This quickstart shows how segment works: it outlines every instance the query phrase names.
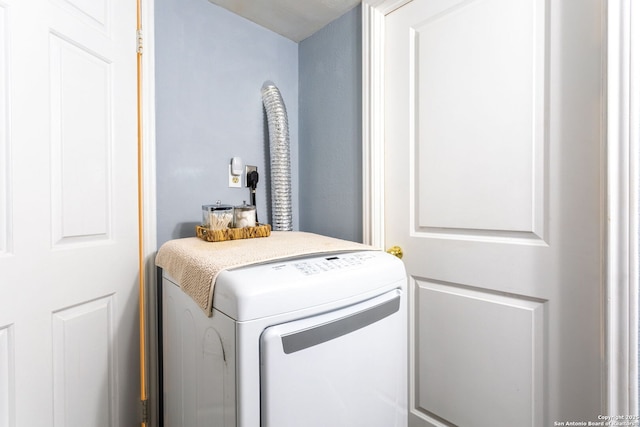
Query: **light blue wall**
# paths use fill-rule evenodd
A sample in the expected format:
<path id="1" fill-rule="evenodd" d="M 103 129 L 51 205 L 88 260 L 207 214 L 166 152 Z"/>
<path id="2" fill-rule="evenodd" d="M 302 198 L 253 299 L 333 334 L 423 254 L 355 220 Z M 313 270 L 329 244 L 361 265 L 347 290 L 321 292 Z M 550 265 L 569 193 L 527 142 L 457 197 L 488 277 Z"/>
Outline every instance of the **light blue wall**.
<path id="1" fill-rule="evenodd" d="M 217 199 L 229 204 L 241 204 L 243 200 L 249 201 L 249 189 L 228 189 L 227 167 L 232 156 L 241 156 L 245 164 L 257 165 L 261 173 L 257 196 L 258 216 L 260 221 L 267 222 L 266 200 L 268 181 L 265 173 L 268 159 L 268 132 L 265 122 L 260 90 L 264 80 L 272 80 L 280 89 L 289 114 L 291 149 L 294 228 L 298 229 L 298 44 L 210 3 L 206 0 L 155 0 L 156 88 L 157 216 L 158 246 L 170 239 L 195 235 L 194 226 L 201 220 L 201 205 L 214 203 Z"/>
<path id="2" fill-rule="evenodd" d="M 362 173 L 361 56 L 361 6 L 353 9 L 299 44 L 300 168 L 300 226 L 301 230 L 362 242 Z"/>
<path id="3" fill-rule="evenodd" d="M 361 78 L 361 12 L 358 6 L 299 44 L 293 42 L 204 0 L 155 0 L 156 66 L 157 236 L 159 245 L 171 239 L 194 235 L 194 227 L 200 220 L 200 206 L 220 200 L 233 205 L 249 199 L 248 189 L 229 189 L 227 183 L 227 164 L 232 156 L 241 156 L 246 164 L 258 165 L 261 174 L 257 202 L 259 220 L 268 223 L 268 134 L 259 90 L 265 80 L 273 80 L 281 90 L 289 115 L 291 147 L 294 228 L 356 241 L 362 241 Z"/>

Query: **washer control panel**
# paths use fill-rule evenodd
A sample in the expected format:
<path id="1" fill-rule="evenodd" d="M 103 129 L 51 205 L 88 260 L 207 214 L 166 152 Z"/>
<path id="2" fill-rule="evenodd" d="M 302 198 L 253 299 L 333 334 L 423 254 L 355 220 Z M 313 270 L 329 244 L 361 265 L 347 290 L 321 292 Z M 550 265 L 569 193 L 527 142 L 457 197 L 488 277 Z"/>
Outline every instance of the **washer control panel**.
<path id="1" fill-rule="evenodd" d="M 306 259 L 293 262 L 293 267 L 307 276 L 335 270 L 340 270 L 357 266 L 359 266 L 374 258 L 373 253 L 362 253 L 335 255 L 329 256 L 324 258 Z"/>
<path id="2" fill-rule="evenodd" d="M 404 266 L 397 258 L 379 250 L 366 250 L 357 252 L 327 253 L 295 258 L 284 259 L 269 263 L 257 264 L 220 272 L 215 283 L 213 303 L 215 309 L 238 321 L 245 321 L 327 304 L 348 299 L 360 295 L 398 288 L 406 279 Z"/>

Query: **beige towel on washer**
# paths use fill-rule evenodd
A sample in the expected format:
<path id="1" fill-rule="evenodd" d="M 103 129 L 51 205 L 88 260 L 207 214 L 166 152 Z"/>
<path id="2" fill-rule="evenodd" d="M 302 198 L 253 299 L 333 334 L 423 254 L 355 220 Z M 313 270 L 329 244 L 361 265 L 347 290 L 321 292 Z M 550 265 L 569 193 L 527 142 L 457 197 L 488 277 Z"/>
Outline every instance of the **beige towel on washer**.
<path id="1" fill-rule="evenodd" d="M 156 265 L 162 268 L 177 281 L 181 288 L 203 309 L 207 316 L 211 316 L 214 291 L 215 279 L 221 271 L 253 264 L 305 255 L 376 249 L 367 245 L 305 232 L 283 232 L 273 231 L 269 237 L 217 242 L 207 242 L 196 237 L 171 240 L 162 245 L 156 256 Z"/>

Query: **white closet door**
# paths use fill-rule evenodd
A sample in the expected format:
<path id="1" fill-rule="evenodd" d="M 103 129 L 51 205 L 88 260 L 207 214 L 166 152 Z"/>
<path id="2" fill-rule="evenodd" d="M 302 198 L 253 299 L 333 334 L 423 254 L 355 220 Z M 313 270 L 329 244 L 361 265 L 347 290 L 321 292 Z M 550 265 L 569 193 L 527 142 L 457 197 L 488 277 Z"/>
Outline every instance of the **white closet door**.
<path id="1" fill-rule="evenodd" d="M 604 4 L 598 0 L 414 0 L 386 16 L 385 89 L 385 244 L 402 246 L 410 279 L 411 345 L 410 425 L 474 427 L 548 426 L 557 421 L 596 422 L 603 411 L 602 347 L 603 213 L 603 112 Z"/>
<path id="2" fill-rule="evenodd" d="M 0 426 L 130 426 L 138 424 L 139 358 L 137 304 L 136 99 L 135 2 L 127 0 L 0 0 Z"/>

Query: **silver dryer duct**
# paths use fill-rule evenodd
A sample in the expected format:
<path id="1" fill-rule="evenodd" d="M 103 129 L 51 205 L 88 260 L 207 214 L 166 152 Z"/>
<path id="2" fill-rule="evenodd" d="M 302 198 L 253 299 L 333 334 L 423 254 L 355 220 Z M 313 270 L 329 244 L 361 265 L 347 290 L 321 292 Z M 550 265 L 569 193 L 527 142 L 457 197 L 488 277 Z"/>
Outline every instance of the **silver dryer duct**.
<path id="1" fill-rule="evenodd" d="M 267 117 L 270 143 L 271 184 L 272 218 L 272 226 L 274 231 L 292 231 L 291 178 L 290 145 L 287 112 L 280 92 L 273 82 L 267 80 L 263 85 L 261 90 L 263 102 Z"/>

